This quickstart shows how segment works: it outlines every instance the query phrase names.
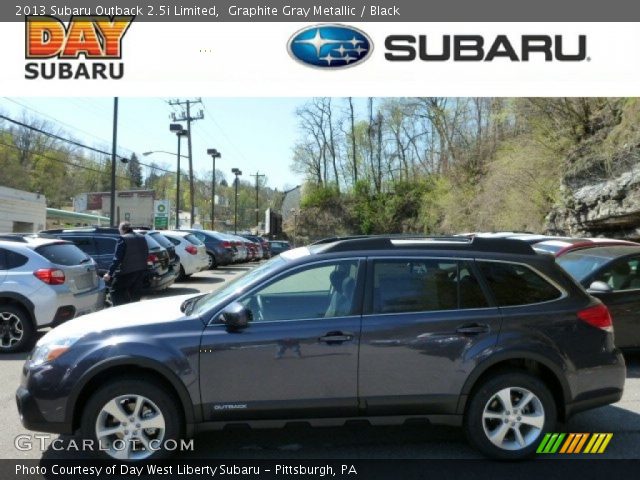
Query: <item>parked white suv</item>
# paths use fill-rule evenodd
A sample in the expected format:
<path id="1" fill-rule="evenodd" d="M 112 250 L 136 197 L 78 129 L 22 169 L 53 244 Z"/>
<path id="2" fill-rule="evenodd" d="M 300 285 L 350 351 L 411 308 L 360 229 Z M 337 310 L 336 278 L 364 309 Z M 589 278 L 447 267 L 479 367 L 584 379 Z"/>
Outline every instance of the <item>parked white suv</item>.
<path id="1" fill-rule="evenodd" d="M 13 352 L 30 349 L 35 341 L 37 329 L 49 326 L 55 326 L 74 317 L 101 309 L 104 305 L 105 289 L 104 283 L 97 275 L 95 262 L 71 242 L 28 234 L 0 234 L 0 353 Z"/>

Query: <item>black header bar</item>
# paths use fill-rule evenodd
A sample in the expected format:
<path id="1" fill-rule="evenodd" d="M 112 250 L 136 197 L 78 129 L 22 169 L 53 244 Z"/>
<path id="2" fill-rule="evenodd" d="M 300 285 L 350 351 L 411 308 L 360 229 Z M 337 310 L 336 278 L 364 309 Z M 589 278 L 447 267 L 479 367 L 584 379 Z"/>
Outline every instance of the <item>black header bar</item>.
<path id="1" fill-rule="evenodd" d="M 137 15 L 136 21 L 175 22 L 341 22 L 348 23 L 363 22 L 640 22 L 640 3 L 628 0 L 534 0 L 371 0 L 339 1 L 331 0 L 314 2 L 295 0 L 123 0 L 116 1 L 103 0 L 30 0 L 17 0 L 13 2 L 0 2 L 0 20 L 4 22 L 13 21 L 24 21 L 25 15 L 50 15 L 66 20 L 73 15 Z"/>

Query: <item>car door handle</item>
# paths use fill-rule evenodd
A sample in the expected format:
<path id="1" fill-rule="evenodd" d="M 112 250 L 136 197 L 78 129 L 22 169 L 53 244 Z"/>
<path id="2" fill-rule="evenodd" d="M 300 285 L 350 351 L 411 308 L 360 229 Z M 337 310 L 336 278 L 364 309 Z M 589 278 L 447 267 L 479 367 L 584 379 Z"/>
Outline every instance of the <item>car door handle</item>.
<path id="1" fill-rule="evenodd" d="M 456 330 L 457 333 L 466 334 L 476 334 L 487 333 L 491 330 L 488 324 L 480 324 L 474 323 L 476 324 L 468 324 L 460 326 Z"/>
<path id="2" fill-rule="evenodd" d="M 353 334 L 348 332 L 334 331 L 329 332 L 323 336 L 318 338 L 318 341 L 330 344 L 336 344 L 345 342 L 353 340 Z"/>

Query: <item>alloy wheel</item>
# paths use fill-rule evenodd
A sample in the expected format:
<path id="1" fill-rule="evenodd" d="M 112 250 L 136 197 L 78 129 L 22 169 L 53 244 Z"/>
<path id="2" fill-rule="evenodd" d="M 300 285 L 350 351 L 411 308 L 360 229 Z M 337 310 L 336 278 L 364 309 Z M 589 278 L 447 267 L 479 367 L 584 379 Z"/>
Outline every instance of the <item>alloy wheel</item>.
<path id="1" fill-rule="evenodd" d="M 166 429 L 166 423 L 163 414 L 154 402 L 144 396 L 132 394 L 117 396 L 103 406 L 98 415 L 95 425 L 95 432 L 100 448 L 104 450 L 107 455 L 118 460 L 142 460 L 148 458 L 157 450 L 161 448 Z"/>
<path id="2" fill-rule="evenodd" d="M 24 333 L 24 328 L 21 320 L 14 312 L 0 312 L 0 348 L 6 349 L 12 347 L 17 344 L 22 340 Z"/>
<path id="3" fill-rule="evenodd" d="M 512 451 L 527 448 L 538 439 L 545 423 L 545 412 L 541 400 L 533 393 L 525 388 L 517 387 L 508 387 L 499 391 L 490 398 L 485 407 L 482 416 L 482 422 L 485 434 L 490 441 L 500 449 Z"/>

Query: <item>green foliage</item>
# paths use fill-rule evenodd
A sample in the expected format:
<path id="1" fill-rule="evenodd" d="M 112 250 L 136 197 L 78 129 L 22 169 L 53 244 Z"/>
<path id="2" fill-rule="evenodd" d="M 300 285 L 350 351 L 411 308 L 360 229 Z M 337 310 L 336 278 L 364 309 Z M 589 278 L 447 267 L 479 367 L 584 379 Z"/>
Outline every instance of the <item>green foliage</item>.
<path id="1" fill-rule="evenodd" d="M 305 185 L 304 194 L 301 201 L 301 208 L 308 208 L 315 207 L 322 208 L 327 208 L 340 201 L 340 193 L 334 185 L 325 186 L 308 184 Z"/>

